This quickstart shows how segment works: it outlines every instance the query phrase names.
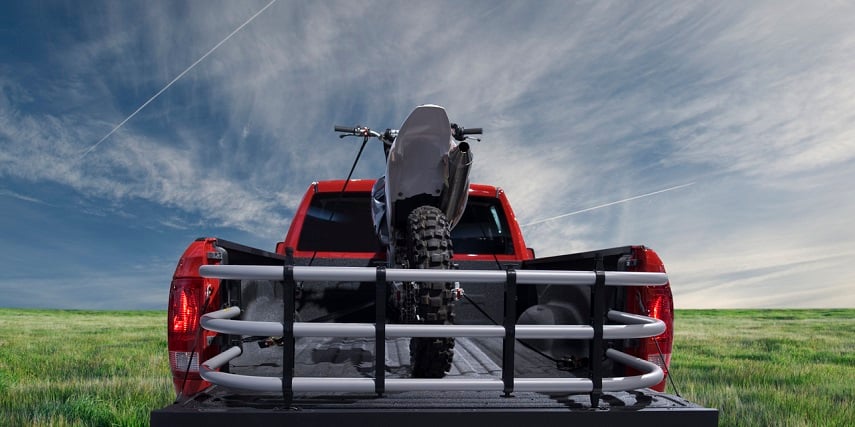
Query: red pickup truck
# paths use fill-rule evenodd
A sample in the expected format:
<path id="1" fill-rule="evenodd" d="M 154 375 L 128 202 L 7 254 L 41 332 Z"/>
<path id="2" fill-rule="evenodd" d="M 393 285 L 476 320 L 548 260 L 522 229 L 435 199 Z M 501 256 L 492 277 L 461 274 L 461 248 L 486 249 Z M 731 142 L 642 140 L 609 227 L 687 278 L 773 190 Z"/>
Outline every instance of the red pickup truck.
<path id="1" fill-rule="evenodd" d="M 387 269 L 386 256 L 375 235 L 370 214 L 372 180 L 337 180 L 311 183 L 284 238 L 272 253 L 216 238 L 200 238 L 190 244 L 178 263 L 170 288 L 168 314 L 168 352 L 177 399 L 174 405 L 151 412 L 152 425 L 194 424 L 225 425 L 237 422 L 290 422 L 296 425 L 344 423 L 348 425 L 382 425 L 400 422 L 416 425 L 462 425 L 474 422 L 502 425 L 544 422 L 583 422 L 670 425 L 716 425 L 718 410 L 705 408 L 664 392 L 672 352 L 674 320 L 672 297 L 663 263 L 652 248 L 629 246 L 541 258 L 526 243 L 506 195 L 499 187 L 471 184 L 466 210 L 452 233 L 454 269 L 441 271 L 455 284 L 454 325 L 443 325 L 456 340 L 452 365 L 444 379 L 410 379 L 409 337 L 426 336 L 420 325 L 389 324 L 388 302 L 400 297 L 390 282 L 411 279 L 413 270 Z M 419 410 L 419 417 L 401 416 Z"/>

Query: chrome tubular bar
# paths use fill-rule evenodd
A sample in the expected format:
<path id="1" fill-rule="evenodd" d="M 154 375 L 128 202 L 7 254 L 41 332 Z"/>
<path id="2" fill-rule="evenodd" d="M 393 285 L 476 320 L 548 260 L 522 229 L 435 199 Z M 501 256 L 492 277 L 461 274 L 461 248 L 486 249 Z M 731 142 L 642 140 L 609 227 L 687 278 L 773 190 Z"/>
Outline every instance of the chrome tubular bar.
<path id="1" fill-rule="evenodd" d="M 215 371 L 242 353 L 240 347 L 232 347 L 204 363 L 200 366 L 200 375 L 204 380 L 229 388 L 261 392 L 281 392 L 282 382 L 279 377 L 263 377 L 233 374 Z M 504 385 L 501 379 L 406 379 L 385 379 L 385 388 L 386 392 L 425 391 L 502 391 Z M 607 349 L 606 356 L 610 359 L 639 370 L 642 374 L 638 376 L 603 378 L 603 391 L 619 391 L 650 387 L 662 381 L 664 374 L 660 367 L 655 364 L 613 349 Z M 293 392 L 356 392 L 369 393 L 375 390 L 374 378 L 293 377 Z M 513 390 L 522 392 L 591 393 L 593 386 L 591 380 L 586 378 L 515 378 Z"/>
<path id="2" fill-rule="evenodd" d="M 387 324 L 386 329 L 386 337 L 392 338 L 405 337 L 504 337 L 505 327 L 488 325 L 445 325 L 423 324 Z M 282 337 L 282 323 L 276 322 L 229 320 L 240 315 L 241 311 L 238 307 L 230 307 L 202 315 L 201 324 L 206 330 L 233 335 L 261 336 Z M 626 324 L 604 326 L 604 339 L 620 339 L 643 338 L 657 336 L 665 331 L 666 325 L 658 319 L 611 310 L 607 313 L 610 320 Z M 375 325 L 367 323 L 322 323 L 294 322 L 294 337 L 375 337 Z M 593 327 L 586 325 L 515 325 L 516 337 L 522 339 L 573 339 L 586 340 L 594 337 Z"/>
<path id="3" fill-rule="evenodd" d="M 505 283 L 508 272 L 499 270 L 441 270 L 419 269 L 391 269 L 386 269 L 386 280 L 390 282 L 449 282 L 472 283 Z M 372 267 L 347 267 L 293 266 L 294 281 L 338 281 L 375 282 L 377 269 Z M 235 280 L 245 279 L 250 280 L 272 280 L 281 281 L 283 277 L 283 266 L 234 265 L 202 265 L 198 271 L 202 277 Z M 593 286 L 597 275 L 592 271 L 551 270 L 516 270 L 516 283 L 521 285 L 526 284 L 537 284 Z M 667 273 L 605 271 L 606 286 L 661 286 L 668 282 Z"/>

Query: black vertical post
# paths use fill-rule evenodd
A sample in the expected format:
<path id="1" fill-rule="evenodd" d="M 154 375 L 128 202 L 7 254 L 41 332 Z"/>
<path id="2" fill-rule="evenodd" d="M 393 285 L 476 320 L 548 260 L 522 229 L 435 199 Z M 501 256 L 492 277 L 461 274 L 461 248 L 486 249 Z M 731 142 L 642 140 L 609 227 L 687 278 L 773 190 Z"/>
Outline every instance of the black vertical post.
<path id="1" fill-rule="evenodd" d="M 590 396 L 592 408 L 599 406 L 599 401 L 602 394 L 602 382 L 603 374 L 602 370 L 603 348 L 603 338 L 605 299 L 605 275 L 602 254 L 596 254 L 595 278 L 595 283 L 592 289 L 591 300 L 591 323 L 594 333 L 594 337 L 590 347 L 589 361 L 593 388 Z"/>
<path id="2" fill-rule="evenodd" d="M 517 275 L 516 271 L 508 268 L 505 286 L 505 303 L 503 323 L 505 330 L 505 335 L 503 344 L 502 375 L 504 397 L 510 397 L 514 387 L 514 356 L 515 342 L 516 306 L 516 289 Z"/>
<path id="3" fill-rule="evenodd" d="M 376 316 L 375 321 L 375 392 L 381 397 L 385 390 L 385 336 L 386 314 L 386 268 L 378 265 L 376 273 L 375 312 Z"/>
<path id="4" fill-rule="evenodd" d="M 283 358 L 282 391 L 285 409 L 290 408 L 293 400 L 293 383 L 295 359 L 295 347 L 294 332 L 296 284 L 294 278 L 294 263 L 292 251 L 286 251 L 286 258 L 283 270 L 284 289 L 283 292 Z"/>

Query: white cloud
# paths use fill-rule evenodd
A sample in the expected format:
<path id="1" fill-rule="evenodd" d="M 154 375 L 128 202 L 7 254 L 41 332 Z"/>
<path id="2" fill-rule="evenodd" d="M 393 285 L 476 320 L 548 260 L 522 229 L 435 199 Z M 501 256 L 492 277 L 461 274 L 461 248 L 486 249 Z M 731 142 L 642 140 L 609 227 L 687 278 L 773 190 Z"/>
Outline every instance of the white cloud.
<path id="1" fill-rule="evenodd" d="M 335 123 L 396 127 L 413 106 L 429 102 L 445 105 L 456 122 L 486 128 L 483 143 L 472 146 L 477 160 L 472 180 L 504 186 L 522 223 L 597 206 L 675 185 L 697 181 L 694 187 L 607 207 L 526 228 L 528 243 L 543 255 L 643 242 L 660 250 L 675 280 L 675 294 L 688 305 L 796 304 L 800 280 L 842 262 L 838 241 L 855 238 L 846 225 L 855 212 L 850 163 L 855 159 L 855 89 L 851 5 L 841 4 L 808 5 L 796 2 L 625 5 L 621 3 L 567 4 L 420 3 L 405 6 L 388 2 L 276 3 L 81 161 L 74 160 L 159 89 L 266 4 L 267 0 L 250 3 L 212 2 L 197 4 L 108 2 L 78 11 L 79 26 L 59 35 L 60 49 L 40 64 L 13 63 L 3 66 L 0 92 L 0 177 L 63 184 L 82 194 L 123 203 L 140 198 L 170 209 L 159 222 L 172 229 L 209 222 L 266 237 L 287 227 L 289 215 L 312 180 L 344 177 L 359 146 L 355 140 L 338 140 L 330 129 Z M 369 146 L 355 176 L 372 178 L 383 172 L 378 146 Z M 731 271 L 735 286 L 719 281 L 721 270 Z M 772 284 L 789 289 L 779 298 L 771 293 Z M 833 298 L 802 300 L 818 305 L 834 303 Z M 836 292 L 841 282 L 820 279 Z M 39 84 L 31 85 L 17 75 L 29 75 Z M 9 197 L 26 193 L 12 188 Z"/>
<path id="2" fill-rule="evenodd" d="M 124 131 L 116 134 L 110 144 L 82 159 L 79 156 L 79 133 L 92 135 L 79 126 L 73 128 L 69 120 L 47 115 L 24 116 L 15 113 L 0 99 L 0 135 L 10 143 L 0 156 L 0 173 L 36 182 L 46 180 L 69 186 L 84 194 L 120 201 L 138 198 L 177 208 L 216 220 L 223 226 L 259 233 L 273 229 L 278 230 L 286 224 L 285 209 L 273 200 L 231 179 L 219 164 L 206 165 L 201 155 L 192 151 L 204 149 L 202 143 L 190 144 L 193 148 L 166 146 L 154 139 Z M 75 129 L 78 135 L 70 134 L 67 129 Z"/>

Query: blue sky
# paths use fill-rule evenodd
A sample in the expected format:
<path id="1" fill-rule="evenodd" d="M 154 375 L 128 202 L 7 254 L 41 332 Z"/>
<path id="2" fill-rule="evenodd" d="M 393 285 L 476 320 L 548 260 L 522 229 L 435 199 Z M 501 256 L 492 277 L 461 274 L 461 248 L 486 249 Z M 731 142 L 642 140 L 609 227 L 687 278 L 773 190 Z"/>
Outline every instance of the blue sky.
<path id="1" fill-rule="evenodd" d="M 666 262 L 678 307 L 855 307 L 851 261 L 855 256 L 855 76 L 855 7 L 841 2 L 662 2 L 299 2 L 278 0 L 214 50 L 216 46 L 270 2 L 194 1 L 3 2 L 0 16 L 0 306 L 113 309 L 164 309 L 174 263 L 189 242 L 200 236 L 216 236 L 270 250 L 284 235 L 301 195 L 312 180 L 342 178 L 359 146 L 335 137 L 332 124 L 365 124 L 381 128 L 398 126 L 413 107 L 426 103 L 445 105 L 453 121 L 487 130 L 476 152 L 473 180 L 503 186 L 511 199 L 530 245 L 543 256 L 629 244 L 645 244 L 657 250 Z M 375 177 L 382 173 L 382 157 L 377 146 L 368 149 L 354 176 Z M 174 83 L 116 130 L 117 126 L 174 79 Z"/>

